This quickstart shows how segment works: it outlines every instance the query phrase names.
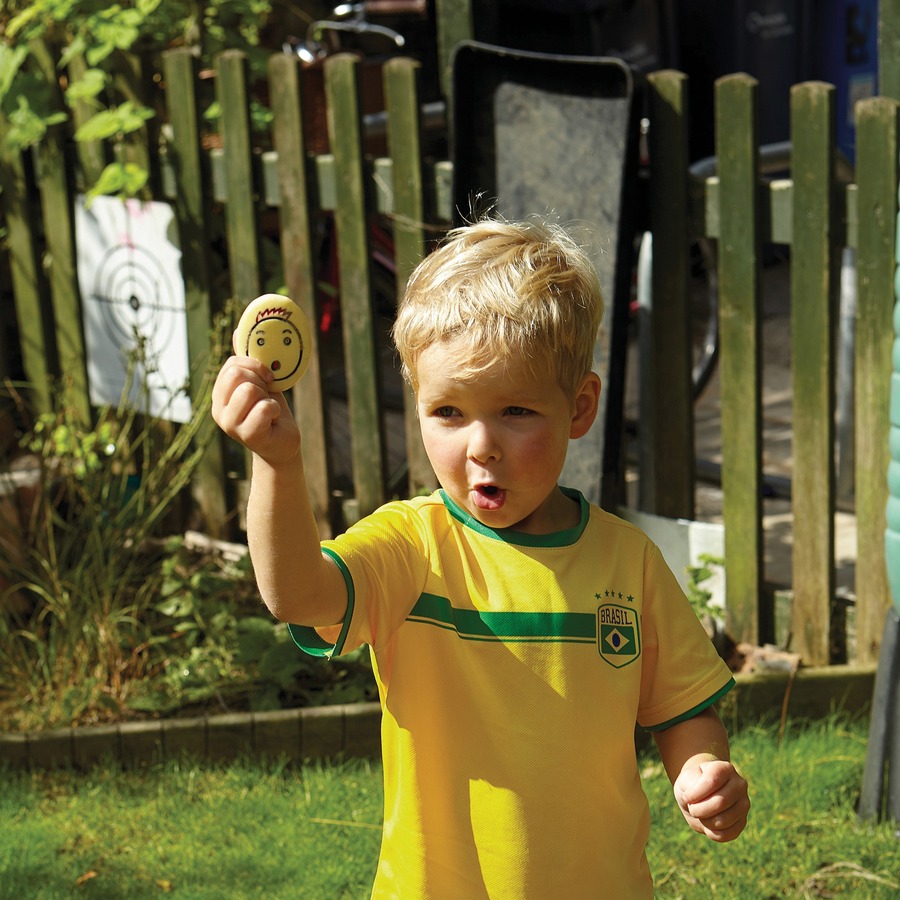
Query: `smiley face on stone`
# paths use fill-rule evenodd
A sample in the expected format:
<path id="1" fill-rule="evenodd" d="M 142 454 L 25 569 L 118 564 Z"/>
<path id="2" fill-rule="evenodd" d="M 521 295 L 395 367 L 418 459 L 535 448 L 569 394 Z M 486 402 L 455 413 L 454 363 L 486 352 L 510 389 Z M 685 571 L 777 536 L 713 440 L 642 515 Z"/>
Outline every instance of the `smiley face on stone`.
<path id="1" fill-rule="evenodd" d="M 242 315 L 235 333 L 235 351 L 263 362 L 275 374 L 270 390 L 283 391 L 293 386 L 304 375 L 309 363 L 311 336 L 307 319 L 300 308 L 289 298 L 275 294 L 265 294 L 249 304 Z"/>

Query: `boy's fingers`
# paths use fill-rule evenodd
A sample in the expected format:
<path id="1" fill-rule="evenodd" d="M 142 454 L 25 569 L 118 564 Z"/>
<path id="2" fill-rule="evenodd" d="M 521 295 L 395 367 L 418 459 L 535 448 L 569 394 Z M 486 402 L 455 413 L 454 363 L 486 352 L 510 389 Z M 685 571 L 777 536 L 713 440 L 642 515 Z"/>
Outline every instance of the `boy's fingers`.
<path id="1" fill-rule="evenodd" d="M 697 766 L 685 771 L 678 780 L 681 797 L 688 803 L 698 802 L 721 790 L 727 785 L 734 782 L 738 785 L 745 782 L 731 763 L 717 760 L 698 764 Z"/>
<path id="2" fill-rule="evenodd" d="M 236 388 L 244 383 L 253 383 L 268 394 L 267 384 L 272 381 L 272 373 L 268 368 L 248 358 L 230 357 L 223 366 L 218 375 L 214 384 L 212 397 L 214 404 L 225 405 L 229 402 Z"/>
<path id="3" fill-rule="evenodd" d="M 731 841 L 739 835 L 745 827 L 750 806 L 746 780 L 728 763 L 711 766 L 707 764 L 685 773 L 685 778 L 676 793 L 681 807 L 692 828 L 717 842 Z"/>
<path id="4" fill-rule="evenodd" d="M 232 356 L 226 362 L 223 370 L 226 368 L 232 372 L 242 373 L 245 377 L 258 378 L 267 384 L 272 382 L 274 378 L 272 371 L 264 363 L 259 360 L 244 356 Z"/>
<path id="5" fill-rule="evenodd" d="M 719 828 L 717 827 L 713 828 L 703 825 L 703 833 L 712 840 L 716 842 L 723 843 L 731 841 L 738 837 L 743 832 L 746 823 L 743 819 L 726 827 Z"/>
<path id="6" fill-rule="evenodd" d="M 749 807 L 749 801 L 746 795 L 739 792 L 722 792 L 714 795 L 702 801 L 694 803 L 686 803 L 685 808 L 692 817 L 702 821 L 713 820 L 720 818 L 732 821 L 745 813 Z"/>

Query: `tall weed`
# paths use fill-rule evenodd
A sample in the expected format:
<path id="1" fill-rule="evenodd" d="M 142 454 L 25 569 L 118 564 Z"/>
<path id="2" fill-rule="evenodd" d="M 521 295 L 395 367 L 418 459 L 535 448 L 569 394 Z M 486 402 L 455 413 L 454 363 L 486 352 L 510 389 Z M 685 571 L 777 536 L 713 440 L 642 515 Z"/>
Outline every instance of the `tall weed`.
<path id="1" fill-rule="evenodd" d="M 146 615 L 162 584 L 164 549 L 156 539 L 167 517 L 176 509 L 214 433 L 209 414 L 214 369 L 211 363 L 194 402 L 193 418 L 181 427 L 141 412 L 125 402 L 132 385 L 127 385 L 119 406 L 102 410 L 94 424 L 83 423 L 62 389 L 54 412 L 40 416 L 22 442 L 37 465 L 37 484 L 16 523 L 6 523 L 0 567 L 0 641 L 5 649 L 0 660 L 0 721 L 4 729 L 97 722 L 121 712 L 133 687 L 148 671 L 152 638 Z M 212 361 L 219 362 L 226 326 L 223 316 L 213 333 Z M 21 410 L 25 408 L 14 385 L 6 385 L 6 391 Z"/>

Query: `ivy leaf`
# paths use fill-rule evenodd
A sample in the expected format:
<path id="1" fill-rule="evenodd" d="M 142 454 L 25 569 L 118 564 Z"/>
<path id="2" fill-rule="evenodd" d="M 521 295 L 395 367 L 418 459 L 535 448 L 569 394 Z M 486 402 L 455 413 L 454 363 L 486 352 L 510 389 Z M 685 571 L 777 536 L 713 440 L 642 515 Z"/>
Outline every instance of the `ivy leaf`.
<path id="1" fill-rule="evenodd" d="M 114 108 L 98 112 L 76 130 L 75 141 L 91 141 L 108 139 L 118 134 L 132 133 L 142 127 L 143 123 L 155 115 L 154 111 L 148 107 L 138 106 L 132 101 L 127 101 Z"/>
<path id="2" fill-rule="evenodd" d="M 87 50 L 87 41 L 83 33 L 74 35 L 70 44 L 62 49 L 58 68 L 62 69 L 68 66 L 72 59 L 79 56 L 83 56 Z"/>
<path id="3" fill-rule="evenodd" d="M 213 122 L 220 118 L 221 114 L 221 106 L 220 101 L 216 100 L 211 102 L 204 112 L 203 117 L 206 121 Z"/>
<path id="4" fill-rule="evenodd" d="M 137 10 L 143 19 L 145 18 L 154 12 L 160 6 L 161 0 L 138 0 L 137 5 Z"/>
<path id="5" fill-rule="evenodd" d="M 107 79 L 106 75 L 101 69 L 93 68 L 85 71 L 82 77 L 69 85 L 65 95 L 66 102 L 70 107 L 79 101 L 93 101 L 106 85 Z"/>
<path id="6" fill-rule="evenodd" d="M 34 20 L 38 20 L 43 12 L 41 4 L 37 3 L 33 3 L 25 7 L 22 12 L 16 15 L 8 22 L 5 30 L 7 39 L 12 41 L 20 31 L 25 31 Z M 22 37 L 27 38 L 27 34 Z"/>
<path id="7" fill-rule="evenodd" d="M 66 121 L 67 115 L 63 112 L 52 113 L 48 115 L 40 115 L 30 106 L 27 99 L 23 96 L 18 96 L 18 108 L 8 116 L 9 127 L 5 138 L 5 142 L 13 152 L 19 152 L 40 142 L 50 127 L 56 124 Z"/>
<path id="8" fill-rule="evenodd" d="M 14 80 L 28 54 L 27 48 L 23 46 L 13 48 L 0 42 L 0 98 L 4 97 L 10 90 Z"/>
<path id="9" fill-rule="evenodd" d="M 134 196 L 138 194 L 146 184 L 149 176 L 148 171 L 133 163 L 117 163 L 108 164 L 99 177 L 96 183 L 86 194 L 86 199 L 89 201 L 98 196 L 107 195 L 117 195 Z"/>

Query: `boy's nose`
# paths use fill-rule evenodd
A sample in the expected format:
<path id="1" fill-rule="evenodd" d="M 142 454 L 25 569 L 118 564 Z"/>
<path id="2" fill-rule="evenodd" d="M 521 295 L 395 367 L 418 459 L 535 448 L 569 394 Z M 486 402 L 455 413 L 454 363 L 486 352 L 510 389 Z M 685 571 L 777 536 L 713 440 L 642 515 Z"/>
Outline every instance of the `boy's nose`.
<path id="1" fill-rule="evenodd" d="M 501 453 L 499 444 L 491 428 L 484 423 L 476 422 L 470 426 L 467 454 L 470 460 L 483 463 L 499 460 Z"/>

